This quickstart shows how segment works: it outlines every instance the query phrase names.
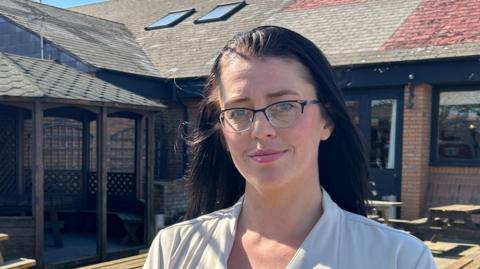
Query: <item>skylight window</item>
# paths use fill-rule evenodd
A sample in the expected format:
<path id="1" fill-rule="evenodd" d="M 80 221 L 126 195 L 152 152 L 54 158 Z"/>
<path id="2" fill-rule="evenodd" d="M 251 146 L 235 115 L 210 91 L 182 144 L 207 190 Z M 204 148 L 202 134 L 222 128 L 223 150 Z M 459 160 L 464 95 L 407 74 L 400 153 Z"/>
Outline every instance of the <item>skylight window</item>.
<path id="1" fill-rule="evenodd" d="M 227 19 L 235 13 L 246 5 L 245 1 L 241 1 L 243 2 L 238 2 L 234 3 L 218 5 L 215 8 L 205 15 L 194 21 L 194 23 L 202 23 L 216 21 L 225 20 Z"/>
<path id="2" fill-rule="evenodd" d="M 149 26 L 144 29 L 147 30 L 152 30 L 162 28 L 171 27 L 177 24 L 181 21 L 195 12 L 195 9 L 188 9 L 190 10 L 174 11 L 169 13 Z"/>

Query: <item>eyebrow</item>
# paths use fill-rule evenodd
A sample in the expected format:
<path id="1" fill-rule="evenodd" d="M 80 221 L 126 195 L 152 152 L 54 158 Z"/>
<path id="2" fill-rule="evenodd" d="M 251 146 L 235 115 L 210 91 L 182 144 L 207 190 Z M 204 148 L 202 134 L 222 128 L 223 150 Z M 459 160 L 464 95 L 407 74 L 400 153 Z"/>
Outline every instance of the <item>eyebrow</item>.
<path id="1" fill-rule="evenodd" d="M 280 97 L 286 95 L 294 95 L 298 96 L 300 95 L 296 92 L 288 89 L 284 89 L 276 92 L 267 94 L 267 97 L 270 98 L 275 98 Z M 232 105 L 232 104 L 244 102 L 250 100 L 250 98 L 248 97 L 238 97 L 240 98 L 235 98 L 232 100 L 226 102 L 225 105 Z"/>

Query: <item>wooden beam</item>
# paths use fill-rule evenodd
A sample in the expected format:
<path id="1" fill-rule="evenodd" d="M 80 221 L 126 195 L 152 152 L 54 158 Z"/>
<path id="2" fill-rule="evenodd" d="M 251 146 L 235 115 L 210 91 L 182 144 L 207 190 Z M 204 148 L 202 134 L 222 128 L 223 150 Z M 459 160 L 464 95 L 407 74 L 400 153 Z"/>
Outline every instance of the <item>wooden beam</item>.
<path id="1" fill-rule="evenodd" d="M 155 231 L 153 215 L 153 191 L 154 169 L 154 152 L 155 154 L 154 119 L 153 115 L 152 113 L 148 115 L 147 122 L 147 143 L 146 147 L 147 151 L 147 174 L 146 201 L 147 205 L 146 224 L 146 233 L 145 233 L 148 245 L 152 242 L 155 235 Z"/>
<path id="2" fill-rule="evenodd" d="M 143 194 L 144 192 L 143 188 L 144 184 L 143 183 L 145 172 L 144 158 L 143 157 L 144 152 L 143 152 L 145 141 L 145 117 L 141 116 L 143 117 L 138 117 L 135 121 L 135 165 L 136 187 L 136 198 L 143 198 Z"/>
<path id="3" fill-rule="evenodd" d="M 81 189 L 82 197 L 82 204 L 86 205 L 88 197 L 88 185 L 90 165 L 90 122 L 85 115 L 82 124 L 82 179 L 81 181 L 82 183 Z"/>
<path id="4" fill-rule="evenodd" d="M 33 212 L 35 225 L 35 256 L 39 268 L 43 268 L 44 248 L 44 174 L 43 151 L 43 113 L 42 103 L 38 101 L 34 102 L 33 117 L 33 151 L 32 178 L 33 190 L 34 190 L 32 199 L 34 208 Z"/>
<path id="5" fill-rule="evenodd" d="M 97 254 L 102 261 L 106 258 L 107 230 L 107 173 L 108 169 L 107 164 L 107 154 L 108 150 L 107 146 L 108 144 L 107 111 L 106 107 L 102 107 L 98 116 L 97 125 Z"/>

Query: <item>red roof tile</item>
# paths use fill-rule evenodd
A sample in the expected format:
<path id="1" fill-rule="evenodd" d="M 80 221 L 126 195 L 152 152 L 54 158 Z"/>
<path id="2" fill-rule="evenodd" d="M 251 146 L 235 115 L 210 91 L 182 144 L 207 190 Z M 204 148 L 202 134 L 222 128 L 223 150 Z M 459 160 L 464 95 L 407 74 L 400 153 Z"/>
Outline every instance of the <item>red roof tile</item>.
<path id="1" fill-rule="evenodd" d="M 418 48 L 432 46 L 440 46 L 465 43 L 480 42 L 480 0 L 424 0 L 386 42 L 382 45 L 381 50 L 408 48 Z"/>

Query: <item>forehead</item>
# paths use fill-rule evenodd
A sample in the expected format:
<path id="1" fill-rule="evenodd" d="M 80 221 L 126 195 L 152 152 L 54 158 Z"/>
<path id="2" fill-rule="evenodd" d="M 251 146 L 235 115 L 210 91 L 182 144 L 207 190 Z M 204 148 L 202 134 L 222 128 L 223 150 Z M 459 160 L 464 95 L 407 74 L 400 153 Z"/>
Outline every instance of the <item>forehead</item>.
<path id="1" fill-rule="evenodd" d="M 277 97 L 282 94 L 287 95 L 297 96 L 298 99 L 315 98 L 315 90 L 309 73 L 305 67 L 299 62 L 293 59 L 280 57 L 246 58 L 231 56 L 223 61 L 219 88 L 220 102 L 222 106 L 226 103 L 245 102 L 252 102 L 256 100 L 264 98 Z"/>

